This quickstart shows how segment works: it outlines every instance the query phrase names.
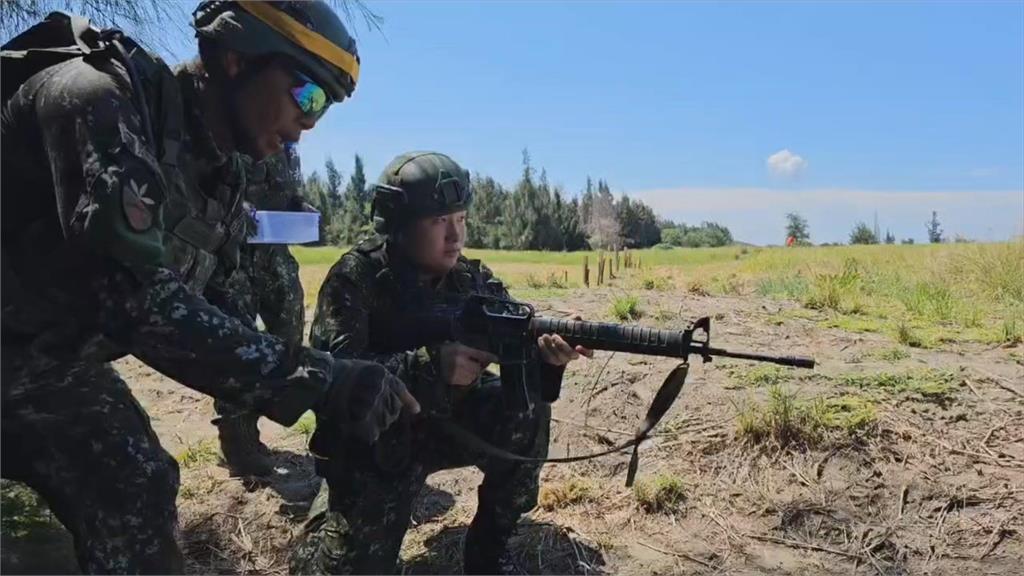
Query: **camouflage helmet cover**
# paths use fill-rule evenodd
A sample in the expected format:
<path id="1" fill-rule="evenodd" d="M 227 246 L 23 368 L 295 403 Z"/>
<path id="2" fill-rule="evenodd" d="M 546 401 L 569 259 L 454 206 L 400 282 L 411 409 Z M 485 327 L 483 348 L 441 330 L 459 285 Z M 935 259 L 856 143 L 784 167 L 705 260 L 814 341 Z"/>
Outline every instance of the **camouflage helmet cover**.
<path id="1" fill-rule="evenodd" d="M 405 224 L 419 218 L 445 215 L 468 209 L 473 199 L 469 173 L 447 155 L 435 152 L 410 152 L 398 156 L 389 163 L 374 186 L 373 209 L 377 229 L 382 232 Z"/>
<path id="2" fill-rule="evenodd" d="M 324 88 L 334 101 L 339 102 L 353 93 L 359 74 L 359 58 L 355 42 L 338 16 L 323 0 L 256 1 L 207 0 L 200 3 L 193 13 L 193 24 L 197 37 L 213 40 L 232 50 L 249 55 L 282 54 L 290 57 L 303 67 L 310 77 Z"/>

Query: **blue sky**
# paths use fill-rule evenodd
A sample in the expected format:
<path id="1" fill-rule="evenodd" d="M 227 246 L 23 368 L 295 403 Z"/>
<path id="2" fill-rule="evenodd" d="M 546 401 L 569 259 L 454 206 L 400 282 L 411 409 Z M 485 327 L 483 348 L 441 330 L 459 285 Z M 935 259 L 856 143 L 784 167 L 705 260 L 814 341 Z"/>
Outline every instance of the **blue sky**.
<path id="1" fill-rule="evenodd" d="M 614 191 L 641 198 L 665 216 L 690 223 L 713 219 L 729 226 L 737 238 L 756 243 L 780 242 L 785 211 L 798 210 L 809 219 L 813 241 L 843 241 L 856 220 L 872 223 L 876 211 L 881 229 L 921 241 L 930 211 L 937 209 L 948 233 L 995 240 L 1021 234 L 1024 217 L 1024 2 L 844 3 L 383 2 L 367 4 L 384 18 L 382 34 L 357 24 L 363 73 L 354 98 L 336 107 L 299 144 L 306 172 L 321 166 L 328 154 L 348 173 L 355 152 L 363 156 L 372 179 L 392 156 L 409 149 L 436 149 L 450 154 L 465 166 L 512 185 L 521 170 L 521 150 L 528 147 L 535 166 L 546 168 L 552 182 L 577 195 L 588 175 L 608 180 Z M 179 31 L 172 60 L 190 54 L 187 33 Z"/>

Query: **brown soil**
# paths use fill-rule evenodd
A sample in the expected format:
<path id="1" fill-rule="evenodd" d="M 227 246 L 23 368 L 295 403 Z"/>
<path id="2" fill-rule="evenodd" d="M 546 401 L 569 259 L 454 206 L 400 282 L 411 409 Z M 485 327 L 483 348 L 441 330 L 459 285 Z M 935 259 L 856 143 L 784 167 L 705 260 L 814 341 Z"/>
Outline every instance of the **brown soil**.
<path id="1" fill-rule="evenodd" d="M 910 357 L 893 363 L 872 359 L 871 353 L 897 346 L 885 336 L 822 328 L 812 320 L 792 319 L 778 313 L 792 305 L 772 300 L 697 296 L 651 291 L 640 295 L 647 323 L 678 327 L 699 315 L 712 315 L 714 345 L 730 348 L 814 355 L 819 362 L 815 377 L 795 378 L 786 385 L 805 396 L 835 396 L 847 391 L 826 376 L 931 367 L 956 371 L 961 381 L 953 401 L 939 404 L 896 394 L 878 406 L 878 425 L 861 440 L 809 449 L 746 445 L 736 437 L 737 404 L 766 395 L 763 389 L 738 386 L 730 370 L 751 366 L 740 362 L 695 365 L 678 402 L 641 454 L 640 480 L 666 474 L 681 478 L 686 492 L 684 502 L 669 511 L 645 512 L 624 484 L 628 453 L 572 465 L 548 465 L 542 474 L 545 487 L 555 487 L 575 479 L 590 479 L 593 489 L 584 501 L 532 512 L 512 545 L 521 565 L 531 573 L 698 574 L 1015 574 L 1024 556 L 1024 376 L 1019 345 L 1014 349 L 949 344 L 938 350 L 905 349 Z M 280 473 L 259 484 L 230 477 L 217 461 L 183 468 L 179 500 L 181 537 L 192 573 L 285 573 L 290 541 L 299 530 L 318 485 L 302 435 L 265 421 L 261 421 L 264 439 L 275 451 Z M 622 440 L 637 424 L 673 361 L 600 352 L 594 360 L 576 362 L 568 372 L 562 398 L 554 407 L 552 454 L 586 454 Z M 461 542 L 475 505 L 476 469 L 463 469 L 434 474 L 420 499 L 402 554 L 406 573 L 460 573 Z M 150 414 L 164 446 L 173 454 L 216 439 L 211 400 L 157 375 L 134 360 L 124 360 L 119 367 Z M 564 291 L 562 296 L 536 302 L 548 316 L 578 312 L 588 318 L 605 318 L 614 289 Z M 5 539 L 5 571 L 11 555 Z"/>

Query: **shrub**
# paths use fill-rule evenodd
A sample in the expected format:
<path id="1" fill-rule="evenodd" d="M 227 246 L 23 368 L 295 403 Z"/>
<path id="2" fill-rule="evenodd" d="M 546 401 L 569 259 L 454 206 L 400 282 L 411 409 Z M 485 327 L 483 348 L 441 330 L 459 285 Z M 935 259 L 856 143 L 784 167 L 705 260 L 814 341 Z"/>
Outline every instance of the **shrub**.
<path id="1" fill-rule="evenodd" d="M 611 311 L 612 316 L 621 322 L 626 322 L 639 320 L 643 315 L 639 305 L 639 300 L 636 296 L 627 295 L 615 299 L 612 304 Z"/>
<path id="2" fill-rule="evenodd" d="M 678 477 L 668 474 L 660 474 L 651 479 L 642 478 L 634 484 L 633 493 L 638 505 L 645 511 L 651 513 L 680 511 L 686 499 L 686 490 L 684 484 Z"/>

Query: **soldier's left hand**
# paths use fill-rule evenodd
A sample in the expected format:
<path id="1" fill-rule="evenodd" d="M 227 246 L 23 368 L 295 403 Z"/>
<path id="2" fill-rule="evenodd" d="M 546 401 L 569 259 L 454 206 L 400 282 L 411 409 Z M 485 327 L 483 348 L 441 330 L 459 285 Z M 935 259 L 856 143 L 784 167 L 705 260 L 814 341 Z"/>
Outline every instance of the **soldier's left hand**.
<path id="1" fill-rule="evenodd" d="M 546 334 L 539 337 L 537 342 L 541 358 L 547 363 L 556 366 L 562 366 L 583 356 L 589 358 L 593 356 L 593 351 L 587 348 L 578 345 L 574 347 L 569 345 L 562 337 L 556 334 Z"/>

